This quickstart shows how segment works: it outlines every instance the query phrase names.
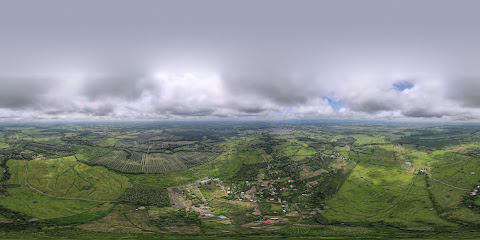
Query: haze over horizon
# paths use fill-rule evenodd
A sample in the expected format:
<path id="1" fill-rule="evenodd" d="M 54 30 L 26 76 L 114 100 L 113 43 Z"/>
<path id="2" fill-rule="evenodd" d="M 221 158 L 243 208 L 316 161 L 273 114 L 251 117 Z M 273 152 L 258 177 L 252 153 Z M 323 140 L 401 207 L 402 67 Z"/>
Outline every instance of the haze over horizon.
<path id="1" fill-rule="evenodd" d="M 480 18 L 478 1 L 383 1 L 243 1 L 239 2 L 213 1 L 86 1 L 76 2 L 54 1 L 19 1 L 0 2 L 0 120 L 51 120 L 208 119 L 356 119 L 474 121 L 480 120 Z"/>

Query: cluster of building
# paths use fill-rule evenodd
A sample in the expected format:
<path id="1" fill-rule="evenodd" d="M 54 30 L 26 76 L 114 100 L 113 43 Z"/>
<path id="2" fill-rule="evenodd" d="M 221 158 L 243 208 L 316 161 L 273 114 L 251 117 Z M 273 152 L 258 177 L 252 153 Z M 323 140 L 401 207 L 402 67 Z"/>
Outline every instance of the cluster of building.
<path id="1" fill-rule="evenodd" d="M 209 183 L 211 182 L 215 182 L 222 183 L 222 182 L 219 178 L 207 177 L 209 176 L 205 177 L 194 182 L 196 183 L 204 185 Z"/>

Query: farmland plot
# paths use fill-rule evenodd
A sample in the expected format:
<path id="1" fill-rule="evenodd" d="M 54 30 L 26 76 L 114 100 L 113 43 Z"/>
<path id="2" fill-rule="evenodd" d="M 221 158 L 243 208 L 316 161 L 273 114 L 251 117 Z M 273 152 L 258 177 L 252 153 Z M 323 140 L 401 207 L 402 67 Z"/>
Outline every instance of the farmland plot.
<path id="1" fill-rule="evenodd" d="M 177 158 L 178 158 L 188 167 L 197 166 L 195 165 L 200 165 L 217 157 L 219 153 L 209 152 L 179 152 L 175 154 Z"/>
<path id="2" fill-rule="evenodd" d="M 94 164 L 98 164 L 117 171 L 132 173 L 138 173 L 142 172 L 142 168 L 140 163 L 137 162 L 132 159 L 127 159 L 127 153 L 124 151 L 112 151 L 112 152 L 93 161 L 91 162 Z"/>
<path id="3" fill-rule="evenodd" d="M 148 173 L 161 173 L 166 172 L 177 171 L 187 169 L 186 165 L 181 162 L 175 155 L 169 154 L 155 153 L 150 154 L 144 154 L 142 161 L 142 167 L 143 172 Z"/>
<path id="4" fill-rule="evenodd" d="M 178 152 L 174 154 L 156 153 L 144 153 L 132 152 L 129 154 L 124 151 L 114 151 L 91 162 L 103 166 L 122 172 L 131 173 L 161 173 L 184 170 L 190 167 L 202 164 L 217 157 L 218 153 L 206 152 Z M 128 154 L 131 156 L 127 158 Z"/>

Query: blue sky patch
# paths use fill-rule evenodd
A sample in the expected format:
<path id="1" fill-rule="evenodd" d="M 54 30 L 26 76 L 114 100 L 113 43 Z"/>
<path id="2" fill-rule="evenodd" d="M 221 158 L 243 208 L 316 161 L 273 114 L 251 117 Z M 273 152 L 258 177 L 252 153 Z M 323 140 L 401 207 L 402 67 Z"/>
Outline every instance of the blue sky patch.
<path id="1" fill-rule="evenodd" d="M 325 98 L 328 102 L 334 111 L 337 112 L 342 108 L 345 106 L 340 102 L 338 101 L 335 101 L 329 98 Z"/>
<path id="2" fill-rule="evenodd" d="M 411 82 L 407 80 L 403 80 L 405 81 L 400 81 L 393 83 L 393 87 L 397 90 L 401 92 L 405 90 L 406 89 L 412 89 L 414 86 L 415 85 Z"/>

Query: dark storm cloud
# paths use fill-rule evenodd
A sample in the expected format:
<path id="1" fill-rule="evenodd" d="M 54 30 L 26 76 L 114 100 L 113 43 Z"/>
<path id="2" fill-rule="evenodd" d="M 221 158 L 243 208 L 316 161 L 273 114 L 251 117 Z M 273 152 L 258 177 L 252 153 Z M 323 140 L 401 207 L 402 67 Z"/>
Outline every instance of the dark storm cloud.
<path id="1" fill-rule="evenodd" d="M 120 119 L 153 118 L 248 118 L 253 117 L 272 118 L 319 117 L 346 118 L 413 118 L 480 119 L 480 77 L 461 78 L 457 76 L 479 76 L 477 64 L 480 60 L 479 1 L 370 1 L 279 1 L 275 0 L 231 2 L 221 1 L 92 1 L 18 1 L 0 2 L 0 118 L 48 118 L 63 119 L 116 118 Z"/>

